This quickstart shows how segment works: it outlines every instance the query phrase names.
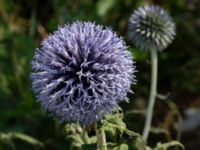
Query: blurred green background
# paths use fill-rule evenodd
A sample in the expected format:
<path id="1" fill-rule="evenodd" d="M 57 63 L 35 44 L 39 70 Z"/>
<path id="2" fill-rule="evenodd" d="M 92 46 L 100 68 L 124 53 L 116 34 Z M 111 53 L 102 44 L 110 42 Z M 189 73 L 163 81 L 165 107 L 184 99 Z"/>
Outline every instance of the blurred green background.
<path id="1" fill-rule="evenodd" d="M 34 54 L 35 49 L 39 46 L 41 40 L 49 33 L 54 31 L 60 25 L 78 20 L 93 21 L 97 23 L 112 27 L 119 35 L 124 37 L 132 52 L 135 58 L 138 72 L 136 74 L 138 80 L 137 85 L 133 87 L 135 94 L 130 95 L 130 104 L 121 104 L 125 112 L 124 120 L 130 129 L 141 133 L 144 121 L 144 117 L 131 110 L 143 110 L 146 106 L 150 80 L 150 62 L 148 53 L 135 49 L 131 41 L 128 40 L 127 35 L 128 20 L 134 9 L 146 3 L 151 3 L 158 4 L 168 10 L 176 23 L 177 35 L 175 39 L 171 45 L 159 55 L 159 67 L 158 92 L 165 95 L 168 94 L 167 100 L 158 100 L 156 104 L 153 126 L 163 128 L 168 132 L 167 136 L 162 133 L 156 133 L 156 129 L 150 136 L 150 144 L 154 144 L 158 141 L 166 141 L 168 138 L 173 139 L 180 139 L 188 150 L 198 150 L 200 146 L 200 128 L 198 119 L 193 119 L 197 125 L 193 128 L 185 129 L 181 132 L 182 125 L 180 123 L 184 124 L 188 118 L 187 113 L 191 109 L 195 111 L 199 110 L 200 106 L 200 0 L 99 0 L 0 0 L 0 133 L 7 133 L 15 131 L 27 134 L 39 140 L 45 144 L 43 149 L 54 150 L 62 150 L 67 149 L 69 143 L 66 139 L 64 124 L 60 124 L 58 120 L 48 117 L 48 113 L 41 109 L 35 98 L 31 89 L 31 83 L 29 77 L 31 70 L 31 60 Z M 17 150 L 29 150 L 38 148 L 18 140 L 13 140 Z M 0 141 L 0 150 L 12 149 L 12 144 L 4 139 Z"/>

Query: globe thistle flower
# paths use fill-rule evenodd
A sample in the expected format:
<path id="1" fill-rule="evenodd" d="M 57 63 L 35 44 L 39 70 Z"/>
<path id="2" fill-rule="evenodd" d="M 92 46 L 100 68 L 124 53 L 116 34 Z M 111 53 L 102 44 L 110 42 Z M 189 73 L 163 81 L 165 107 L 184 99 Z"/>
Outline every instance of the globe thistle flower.
<path id="1" fill-rule="evenodd" d="M 110 113 L 119 108 L 118 103 L 119 102 L 127 99 L 126 93 L 130 91 L 130 87 L 131 83 L 134 83 L 134 67 L 131 53 L 127 50 L 127 46 L 121 37 L 119 37 L 109 29 L 90 22 L 75 22 L 75 23 L 61 27 L 42 41 L 40 48 L 36 50 L 32 63 L 32 67 L 33 71 L 31 75 L 33 89 L 37 96 L 38 100 L 44 108 L 51 112 L 51 114 L 58 116 L 63 121 L 77 122 L 85 126 L 95 122 L 100 119 L 106 114 Z"/>
<path id="2" fill-rule="evenodd" d="M 164 49 L 171 43 L 174 38 L 175 34 L 175 25 L 172 19 L 168 13 L 168 12 L 161 8 L 161 7 L 154 5 L 148 5 L 146 6 L 138 8 L 140 9 L 135 10 L 130 19 L 129 24 L 129 35 L 130 39 L 134 41 L 136 46 L 137 47 L 144 50 L 148 50 L 152 49 L 152 48 L 160 51 Z"/>

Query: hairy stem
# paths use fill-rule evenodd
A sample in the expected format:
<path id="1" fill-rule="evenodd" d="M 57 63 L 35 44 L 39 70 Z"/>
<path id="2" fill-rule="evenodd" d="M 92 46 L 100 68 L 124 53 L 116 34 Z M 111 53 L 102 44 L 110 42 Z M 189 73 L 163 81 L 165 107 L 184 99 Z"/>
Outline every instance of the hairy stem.
<path id="1" fill-rule="evenodd" d="M 101 125 L 96 124 L 95 126 L 97 141 L 97 149 L 100 150 L 107 150 L 106 137 L 104 130 L 99 126 Z"/>
<path id="2" fill-rule="evenodd" d="M 154 49 L 152 49 L 151 52 L 151 66 L 152 64 L 151 73 L 151 81 L 150 94 L 149 99 L 148 106 L 146 114 L 146 119 L 145 126 L 143 132 L 143 139 L 145 143 L 147 142 L 151 126 L 152 120 L 153 112 L 155 101 L 156 94 L 157 88 L 157 70 L 158 66 L 157 51 Z"/>

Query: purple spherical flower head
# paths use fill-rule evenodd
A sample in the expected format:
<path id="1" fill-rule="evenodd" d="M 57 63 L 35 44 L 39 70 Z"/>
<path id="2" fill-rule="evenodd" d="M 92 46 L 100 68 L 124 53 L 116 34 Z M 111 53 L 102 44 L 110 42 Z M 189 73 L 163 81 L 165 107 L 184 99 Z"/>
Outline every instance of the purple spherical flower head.
<path id="1" fill-rule="evenodd" d="M 130 92 L 130 85 L 135 82 L 134 75 L 133 75 L 135 68 L 133 64 L 131 53 L 128 51 L 124 41 L 108 28 L 103 28 L 103 27 L 90 22 L 75 22 L 75 23 L 61 27 L 42 41 L 41 47 L 36 51 L 32 63 L 32 67 L 33 71 L 31 75 L 33 89 L 37 96 L 38 100 L 44 108 L 48 110 L 53 114 L 59 117 L 63 121 L 78 122 L 85 126 L 95 122 L 100 119 L 106 114 L 110 113 L 119 108 L 118 103 L 119 102 L 127 99 L 127 92 Z"/>

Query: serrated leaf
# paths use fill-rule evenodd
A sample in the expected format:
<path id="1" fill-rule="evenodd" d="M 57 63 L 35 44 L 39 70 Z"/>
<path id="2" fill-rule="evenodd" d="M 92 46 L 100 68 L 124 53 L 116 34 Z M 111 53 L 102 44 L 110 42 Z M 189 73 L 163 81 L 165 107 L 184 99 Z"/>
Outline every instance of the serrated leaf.
<path id="1" fill-rule="evenodd" d="M 72 141 L 74 142 L 72 143 L 76 143 L 80 144 L 80 145 L 84 143 L 80 136 L 76 135 L 68 135 L 67 138 L 68 139 Z"/>
<path id="2" fill-rule="evenodd" d="M 105 119 L 102 120 L 102 124 L 101 128 L 111 135 L 113 137 L 115 137 L 117 133 L 115 132 L 119 131 L 120 134 L 123 134 L 123 132 L 126 128 L 126 124 L 123 122 L 122 118 L 122 114 L 117 113 L 115 114 L 110 115 L 110 114 L 105 116 Z"/>
<path id="3" fill-rule="evenodd" d="M 105 117 L 106 118 L 102 120 L 103 124 L 102 127 L 105 131 L 110 133 L 111 134 L 113 135 L 111 136 L 116 136 L 116 131 L 119 131 L 120 135 L 122 135 L 124 133 L 130 136 L 142 137 L 139 134 L 130 130 L 128 130 L 126 125 L 123 121 L 123 115 L 119 113 L 115 113 L 117 114 L 108 115 Z"/>
<path id="4" fill-rule="evenodd" d="M 96 136 L 89 137 L 87 131 L 84 130 L 86 129 L 83 129 L 80 125 L 76 124 L 72 124 L 74 123 L 70 124 L 67 124 L 65 127 L 66 135 L 66 139 L 70 140 L 71 142 L 71 146 L 77 149 L 78 147 L 79 149 L 84 145 L 92 144 L 96 143 Z"/>

